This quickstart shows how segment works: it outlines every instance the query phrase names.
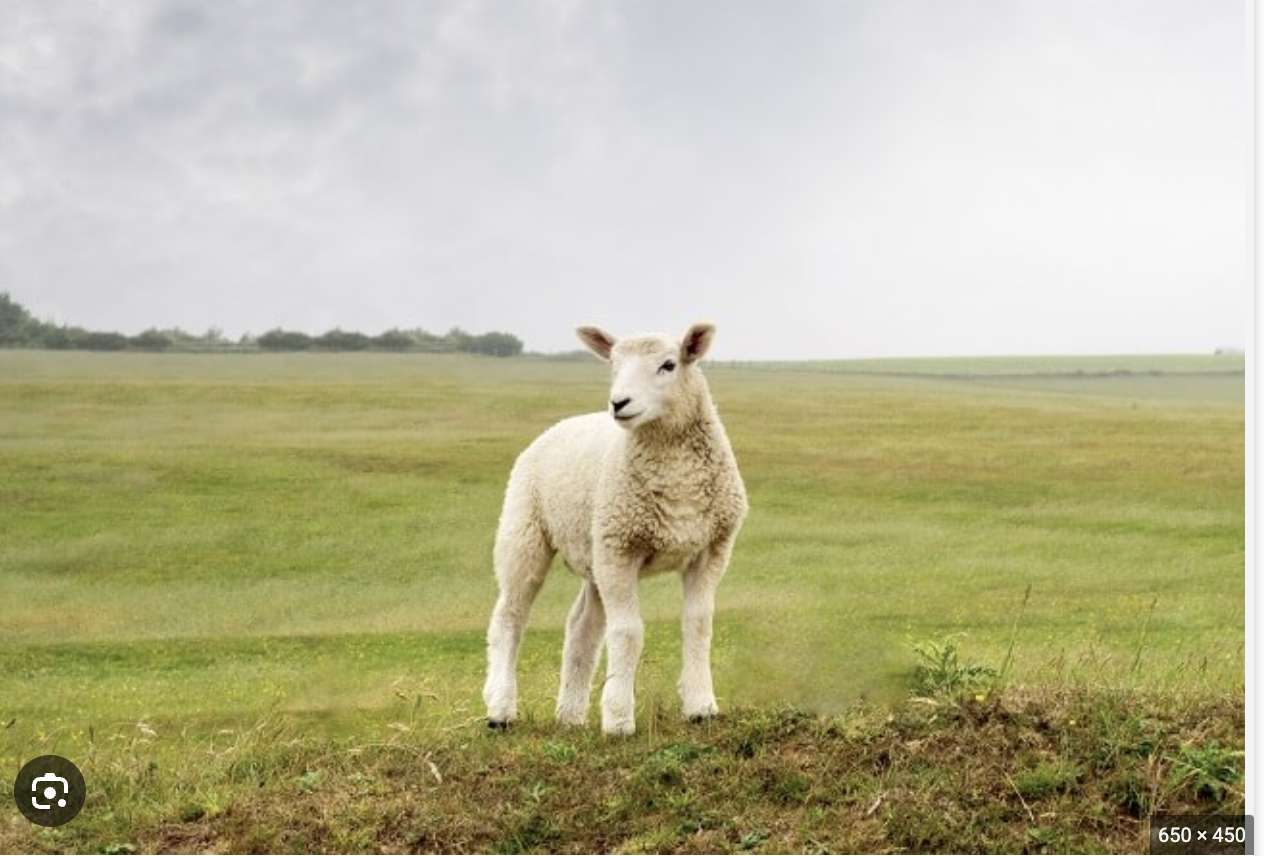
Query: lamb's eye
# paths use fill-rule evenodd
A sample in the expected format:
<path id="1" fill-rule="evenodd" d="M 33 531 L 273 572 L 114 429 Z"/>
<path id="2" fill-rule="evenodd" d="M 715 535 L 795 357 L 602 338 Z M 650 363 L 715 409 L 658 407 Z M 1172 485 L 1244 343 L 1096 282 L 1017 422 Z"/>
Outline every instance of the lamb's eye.
<path id="1" fill-rule="evenodd" d="M 659 367 L 658 372 L 661 373 L 666 372 L 670 372 L 674 370 L 676 366 L 675 362 L 671 360 L 667 360 Z"/>

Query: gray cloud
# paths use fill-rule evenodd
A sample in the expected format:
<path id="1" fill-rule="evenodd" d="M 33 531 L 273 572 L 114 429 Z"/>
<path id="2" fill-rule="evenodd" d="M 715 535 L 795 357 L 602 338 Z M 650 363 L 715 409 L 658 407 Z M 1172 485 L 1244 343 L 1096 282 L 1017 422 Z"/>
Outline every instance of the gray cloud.
<path id="1" fill-rule="evenodd" d="M 569 348 L 574 324 L 593 320 L 618 331 L 675 328 L 698 316 L 720 322 L 719 357 L 1203 350 L 1245 341 L 1247 296 L 1248 65 L 1241 3 L 835 2 L 780 4 L 482 3 L 457 0 L 432 3 L 7 3 L 0 24 L 0 287 L 59 320 L 132 331 L 154 324 L 260 331 L 279 324 L 317 331 L 336 324 L 373 330 L 395 325 L 513 329 L 537 349 Z"/>

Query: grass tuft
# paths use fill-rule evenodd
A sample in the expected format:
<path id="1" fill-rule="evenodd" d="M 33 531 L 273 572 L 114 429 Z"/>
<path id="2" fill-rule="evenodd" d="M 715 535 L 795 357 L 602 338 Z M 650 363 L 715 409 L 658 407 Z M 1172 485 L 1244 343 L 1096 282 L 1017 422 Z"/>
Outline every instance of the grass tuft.
<path id="1" fill-rule="evenodd" d="M 1223 800 L 1227 792 L 1236 790 L 1242 781 L 1244 773 L 1244 751 L 1228 748 L 1213 740 L 1204 745 L 1187 744 L 1180 746 L 1174 755 L 1169 757 L 1171 765 L 1170 779 L 1173 787 L 1189 790 L 1197 797 L 1218 801 Z"/>
<path id="2" fill-rule="evenodd" d="M 929 640 L 913 643 L 912 648 L 918 659 L 912 675 L 912 688 L 915 694 L 933 697 L 952 697 L 992 686 L 1000 674 L 996 670 L 982 664 L 963 662 L 959 654 L 956 638 L 952 636 L 937 640 Z"/>
<path id="3" fill-rule="evenodd" d="M 1021 771 L 1014 776 L 1015 787 L 1025 799 L 1036 800 L 1067 791 L 1074 787 L 1081 774 L 1080 766 L 1060 758 L 1040 762 L 1033 767 Z"/>

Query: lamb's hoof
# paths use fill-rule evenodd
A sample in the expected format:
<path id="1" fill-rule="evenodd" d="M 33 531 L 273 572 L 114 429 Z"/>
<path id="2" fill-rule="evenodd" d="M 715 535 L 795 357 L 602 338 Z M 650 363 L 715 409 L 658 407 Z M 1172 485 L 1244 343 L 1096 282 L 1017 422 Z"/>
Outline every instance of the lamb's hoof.
<path id="1" fill-rule="evenodd" d="M 698 724 L 714 719 L 720 715 L 719 707 L 713 699 L 699 703 L 684 703 L 684 717 L 689 723 Z"/>
<path id="2" fill-rule="evenodd" d="M 490 730 L 497 731 L 507 731 L 509 727 L 510 723 L 508 720 L 487 719 L 487 725 Z"/>
<path id="3" fill-rule="evenodd" d="M 602 729 L 604 735 L 613 737 L 622 736 L 632 736 L 635 732 L 635 724 L 634 720 L 603 722 Z"/>

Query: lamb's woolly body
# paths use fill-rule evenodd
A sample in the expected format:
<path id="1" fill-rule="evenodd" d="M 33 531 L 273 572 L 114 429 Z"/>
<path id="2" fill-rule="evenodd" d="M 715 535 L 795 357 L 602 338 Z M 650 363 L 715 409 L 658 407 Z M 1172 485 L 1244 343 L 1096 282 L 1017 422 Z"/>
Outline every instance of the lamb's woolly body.
<path id="1" fill-rule="evenodd" d="M 547 540 L 574 573 L 592 580 L 594 542 L 616 552 L 643 552 L 649 560 L 640 572 L 677 570 L 713 542 L 725 540 L 740 524 L 746 509 L 745 496 L 728 441 L 718 418 L 699 421 L 681 438 L 645 438 L 621 430 L 605 412 L 567 418 L 541 434 L 519 457 L 512 469 L 499 531 L 507 538 L 523 526 L 524 517 L 538 523 Z"/>
<path id="2" fill-rule="evenodd" d="M 485 695 L 492 724 L 506 723 L 516 715 L 514 664 L 526 613 L 555 552 L 585 581 L 568 620 L 558 717 L 566 723 L 584 721 L 590 685 L 603 630 L 610 653 L 603 702 L 603 728 L 624 734 L 632 730 L 632 681 L 643 633 L 636 601 L 636 580 L 645 574 L 679 570 L 685 577 L 685 667 L 680 684 L 687 716 L 705 716 L 716 712 L 709 667 L 710 628 L 715 586 L 725 571 L 732 545 L 747 509 L 746 495 L 732 450 L 701 373 L 685 353 L 679 375 L 653 404 L 655 418 L 628 430 L 618 425 L 609 411 L 565 419 L 543 433 L 518 457 L 511 472 L 496 539 L 495 564 L 501 592 L 489 631 L 489 671 Z M 625 360 L 660 359 L 665 347 L 680 347 L 662 337 L 645 337 L 618 343 Z M 648 409 L 652 388 L 633 405 Z"/>

